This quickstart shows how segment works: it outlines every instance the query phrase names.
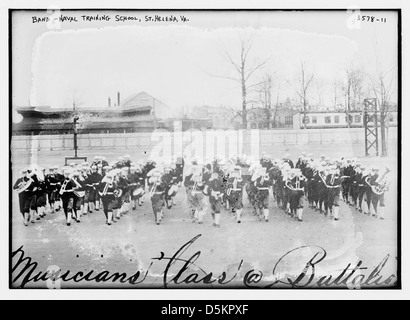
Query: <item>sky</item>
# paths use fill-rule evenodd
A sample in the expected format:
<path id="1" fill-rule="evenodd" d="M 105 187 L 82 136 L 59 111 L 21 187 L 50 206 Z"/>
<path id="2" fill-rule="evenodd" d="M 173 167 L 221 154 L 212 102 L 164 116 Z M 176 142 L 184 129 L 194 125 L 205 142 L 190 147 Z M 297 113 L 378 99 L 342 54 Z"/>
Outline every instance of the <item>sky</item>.
<path id="1" fill-rule="evenodd" d="M 56 25 L 32 21 L 40 17 L 50 16 L 47 12 L 25 11 L 15 11 L 12 18 L 13 106 L 49 106 L 53 108 L 71 107 L 74 96 L 80 102 L 82 107 L 106 107 L 108 97 L 115 103 L 117 91 L 121 94 L 122 101 L 135 93 L 145 91 L 176 110 L 200 105 L 225 106 L 238 109 L 241 105 L 241 84 L 223 77 L 238 78 L 235 69 L 226 59 L 227 51 L 235 62 L 239 62 L 241 39 L 253 41 L 248 61 L 248 69 L 269 58 L 269 62 L 249 79 L 248 85 L 259 83 L 265 73 L 273 75 L 273 94 L 276 100 L 297 99 L 296 89 L 301 60 L 305 64 L 307 72 L 315 75 L 309 94 L 310 103 L 317 103 L 320 90 L 324 104 L 331 104 L 333 99 L 332 82 L 336 79 L 343 81 L 346 68 L 353 65 L 364 70 L 366 74 L 373 74 L 377 65 L 393 73 L 397 65 L 397 13 L 384 11 L 332 11 L 186 11 L 182 12 L 116 11 L 66 11 L 57 13 L 77 18 L 78 22 L 66 22 Z M 179 22 L 145 22 L 145 17 L 155 15 L 178 17 Z M 81 15 L 111 16 L 111 21 L 82 22 Z M 357 21 L 358 16 L 373 16 L 377 19 L 385 18 L 386 22 Z M 116 15 L 126 16 L 142 20 L 124 22 L 114 21 Z M 190 20 L 182 23 L 180 15 L 184 16 Z M 249 101 L 257 97 L 249 92 Z"/>

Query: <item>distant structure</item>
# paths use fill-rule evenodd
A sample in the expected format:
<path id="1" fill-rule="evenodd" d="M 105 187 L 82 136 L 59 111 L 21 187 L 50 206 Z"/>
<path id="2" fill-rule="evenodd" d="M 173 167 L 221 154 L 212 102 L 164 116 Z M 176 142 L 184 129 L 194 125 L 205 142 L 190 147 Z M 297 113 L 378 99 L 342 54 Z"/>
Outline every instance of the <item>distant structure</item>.
<path id="1" fill-rule="evenodd" d="M 272 109 L 257 107 L 247 110 L 247 129 L 293 129 L 294 124 L 293 121 L 293 116 L 299 112 L 293 109 L 281 106 L 279 106 Z M 236 115 L 232 120 L 237 128 L 241 128 L 242 119 L 240 115 Z"/>
<path id="2" fill-rule="evenodd" d="M 185 118 L 181 120 L 175 113 L 174 109 L 170 107 L 158 99 L 143 91 L 137 94 L 131 95 L 121 103 L 119 91 L 117 94 L 117 103 L 112 107 L 112 100 L 108 96 L 108 102 L 106 107 L 84 108 L 78 108 L 74 110 L 70 108 L 51 108 L 50 106 L 24 107 L 17 107 L 15 111 L 23 117 L 20 122 L 12 124 L 12 135 L 18 135 L 70 134 L 73 130 L 73 122 L 74 116 L 79 115 L 78 128 L 79 134 L 148 132 L 158 129 L 174 130 L 175 121 L 179 121 L 179 126 L 181 130 L 185 130 L 189 128 L 210 128 L 212 125 L 208 119 L 201 120 Z"/>

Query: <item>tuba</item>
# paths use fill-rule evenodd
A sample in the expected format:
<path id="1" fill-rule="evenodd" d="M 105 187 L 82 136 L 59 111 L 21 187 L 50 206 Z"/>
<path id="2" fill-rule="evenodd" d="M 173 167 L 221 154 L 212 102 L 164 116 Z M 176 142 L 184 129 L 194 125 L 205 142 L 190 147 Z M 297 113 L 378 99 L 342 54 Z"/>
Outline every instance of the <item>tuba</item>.
<path id="1" fill-rule="evenodd" d="M 389 184 L 385 177 L 391 170 L 387 167 L 386 166 L 386 171 L 380 176 L 376 179 L 376 185 L 370 185 L 368 182 L 369 177 L 366 178 L 366 183 L 371 187 L 373 192 L 377 195 L 381 195 L 385 192 L 389 190 Z"/>
<path id="2" fill-rule="evenodd" d="M 28 189 L 29 187 L 33 181 L 30 177 L 29 180 L 20 182 L 18 189 L 16 189 L 17 193 L 20 193 Z"/>
<path id="3" fill-rule="evenodd" d="M 293 191 L 303 191 L 304 189 L 304 188 L 300 186 L 300 182 L 301 178 L 297 176 L 296 177 L 296 184 L 294 188 L 291 184 L 290 186 L 290 179 L 287 179 L 285 183 L 285 186 L 289 189 Z"/>

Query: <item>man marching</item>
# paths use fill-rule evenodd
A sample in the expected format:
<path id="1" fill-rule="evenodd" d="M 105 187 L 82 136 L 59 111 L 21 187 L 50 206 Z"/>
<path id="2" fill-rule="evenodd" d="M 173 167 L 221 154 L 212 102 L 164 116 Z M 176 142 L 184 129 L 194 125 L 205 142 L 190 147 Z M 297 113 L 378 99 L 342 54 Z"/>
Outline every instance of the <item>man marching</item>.
<path id="1" fill-rule="evenodd" d="M 158 171 L 151 172 L 151 176 L 149 179 L 149 183 L 151 200 L 154 217 L 156 223 L 158 226 L 163 218 L 164 193 L 166 188 L 165 183 L 161 181 L 161 172 L 157 170 Z"/>
<path id="2" fill-rule="evenodd" d="M 304 196 L 304 190 L 306 178 L 302 174 L 301 169 L 291 169 L 291 173 L 288 178 L 290 178 L 286 182 L 285 186 L 289 189 L 290 193 L 290 207 L 291 213 L 299 222 L 303 221 Z"/>
<path id="3" fill-rule="evenodd" d="M 243 194 L 244 182 L 242 178 L 241 171 L 241 167 L 238 165 L 234 167 L 234 171 L 230 173 L 228 181 L 228 186 L 227 195 L 230 206 L 232 211 L 236 216 L 237 223 L 241 223 L 241 215 L 243 207 L 243 199 L 242 201 Z"/>
<path id="4" fill-rule="evenodd" d="M 103 210 L 106 220 L 106 225 L 111 225 L 113 221 L 114 210 L 116 207 L 116 201 L 115 192 L 118 192 L 117 187 L 115 180 L 115 176 L 117 175 L 117 168 L 106 173 L 104 177 L 98 187 L 98 193 L 101 198 Z"/>
<path id="5" fill-rule="evenodd" d="M 77 187 L 76 183 L 72 179 L 72 174 L 73 172 L 71 168 L 64 168 L 64 180 L 60 189 L 59 193 L 61 197 L 63 204 L 63 208 L 66 220 L 67 226 L 70 226 L 73 213 L 76 207 L 76 202 L 77 198 L 74 193 L 74 189 Z"/>
<path id="6" fill-rule="evenodd" d="M 32 201 L 35 186 L 36 182 L 28 170 L 29 169 L 25 169 L 21 171 L 21 175 L 16 181 L 13 187 L 14 190 L 18 192 L 19 200 L 19 205 L 20 211 L 23 216 L 24 220 L 24 225 L 27 226 L 30 219 L 30 205 Z"/>
<path id="7" fill-rule="evenodd" d="M 222 204 L 222 200 L 223 194 L 222 190 L 223 188 L 222 183 L 222 179 L 219 174 L 218 172 L 213 172 L 209 180 L 208 185 L 209 203 L 210 201 L 211 212 L 213 219 L 213 226 L 220 228 L 220 216 Z"/>
<path id="8" fill-rule="evenodd" d="M 267 223 L 269 220 L 269 191 L 272 186 L 272 182 L 270 181 L 269 176 L 266 172 L 266 168 L 261 168 L 260 172 L 259 173 L 260 177 L 255 181 L 254 185 L 256 186 L 257 190 L 256 201 L 259 212 L 258 211 L 259 217 L 261 221 L 263 217 Z"/>

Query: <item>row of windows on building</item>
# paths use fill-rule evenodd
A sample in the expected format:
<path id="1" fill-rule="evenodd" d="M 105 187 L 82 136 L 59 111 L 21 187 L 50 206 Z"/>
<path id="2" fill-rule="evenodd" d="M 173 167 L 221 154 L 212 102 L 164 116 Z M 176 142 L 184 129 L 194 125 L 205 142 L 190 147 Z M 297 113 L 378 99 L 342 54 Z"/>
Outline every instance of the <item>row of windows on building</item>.
<path id="1" fill-rule="evenodd" d="M 352 123 L 361 123 L 362 121 L 362 116 L 360 115 L 354 115 L 356 116 L 349 115 L 349 122 Z M 310 124 L 308 123 L 317 124 L 317 116 L 306 116 L 304 119 L 303 123 Z M 324 119 L 324 123 L 328 124 L 332 123 L 332 116 L 325 116 Z M 337 124 L 340 123 L 340 117 L 339 115 L 335 115 L 334 117 L 333 115 L 333 123 Z M 348 117 L 346 116 L 345 115 L 345 120 L 347 124 L 347 121 Z"/>
<path id="2" fill-rule="evenodd" d="M 351 115 L 347 116 L 346 114 L 345 118 L 345 122 L 346 124 L 349 118 L 349 123 L 361 124 L 362 122 L 362 116 L 360 115 Z M 317 124 L 317 116 L 307 116 L 303 119 L 302 117 L 302 122 L 307 124 L 311 123 L 313 124 Z M 324 119 L 324 123 L 328 124 L 332 124 L 332 116 L 325 116 Z M 339 124 L 340 122 L 340 116 L 338 115 L 334 115 L 333 118 L 333 122 L 335 124 Z M 389 118 L 389 122 L 393 122 L 396 120 L 395 119 L 394 115 L 390 115 Z M 378 115 L 378 119 L 380 122 L 380 119 Z"/>

